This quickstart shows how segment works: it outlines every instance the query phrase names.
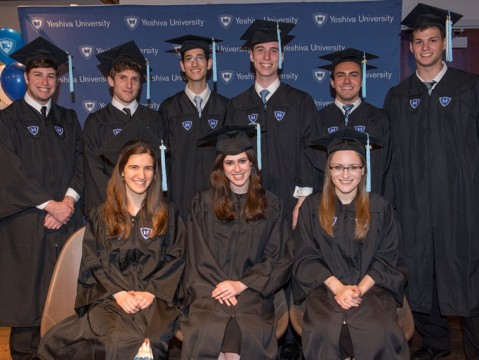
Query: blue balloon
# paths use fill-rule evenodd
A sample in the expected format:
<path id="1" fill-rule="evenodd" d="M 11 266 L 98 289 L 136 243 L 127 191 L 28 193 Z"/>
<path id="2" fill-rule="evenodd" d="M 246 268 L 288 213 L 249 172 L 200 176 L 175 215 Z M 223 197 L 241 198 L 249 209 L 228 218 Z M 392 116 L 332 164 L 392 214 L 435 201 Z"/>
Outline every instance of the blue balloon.
<path id="1" fill-rule="evenodd" d="M 0 28 L 0 61 L 7 65 L 16 61 L 9 56 L 14 52 L 24 46 L 24 41 L 20 33 L 13 29 L 9 28 Z"/>
<path id="2" fill-rule="evenodd" d="M 14 62 L 7 65 L 3 70 L 0 78 L 2 87 L 5 94 L 13 101 L 21 99 L 24 97 L 26 90 L 26 85 L 24 77 L 25 67 L 24 65 L 18 62 Z"/>

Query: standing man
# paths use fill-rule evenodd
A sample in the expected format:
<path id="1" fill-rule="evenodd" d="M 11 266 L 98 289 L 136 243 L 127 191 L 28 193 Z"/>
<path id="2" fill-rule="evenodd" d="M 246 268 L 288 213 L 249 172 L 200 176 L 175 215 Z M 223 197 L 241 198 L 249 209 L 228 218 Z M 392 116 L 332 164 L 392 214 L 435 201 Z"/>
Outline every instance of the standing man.
<path id="1" fill-rule="evenodd" d="M 213 61 L 210 56 L 210 44 L 221 40 L 201 36 L 187 35 L 177 38 L 168 40 L 168 42 L 181 45 L 180 52 L 181 57 L 180 68 L 186 79 L 187 83 L 184 90 L 166 99 L 161 105 L 159 110 L 162 121 L 168 124 L 168 142 L 170 146 L 170 178 L 169 193 L 172 201 L 176 206 L 181 216 L 185 219 L 189 213 L 192 199 L 197 192 L 210 188 L 209 178 L 217 151 L 212 146 L 197 147 L 198 140 L 223 125 L 228 100 L 223 96 L 211 91 L 207 82 L 208 71 L 213 67 Z"/>
<path id="2" fill-rule="evenodd" d="M 311 134 L 313 123 L 317 121 L 317 110 L 314 101 L 310 95 L 280 81 L 280 72 L 284 58 L 283 46 L 293 38 L 287 35 L 295 25 L 262 20 L 255 20 L 242 36 L 241 40 L 246 40 L 245 46 L 250 48 L 250 60 L 254 67 L 256 80 L 254 85 L 230 101 L 226 118 L 226 124 L 243 125 L 253 123 L 259 123 L 265 132 L 262 140 L 262 179 L 264 187 L 281 198 L 287 220 L 295 228 L 299 208 L 307 195 L 311 194 L 314 178 L 314 168 L 306 155 L 308 139 Z"/>
<path id="3" fill-rule="evenodd" d="M 67 61 L 68 55 L 62 50 L 40 37 L 15 52 L 11 57 L 26 65 L 25 78 L 27 89 L 24 99 L 16 101 L 0 112 L 0 164 L 2 169 L 0 177 L 0 290 L 0 326 L 11 326 L 10 341 L 10 352 L 13 359 L 34 359 L 40 338 L 40 323 L 48 289 L 57 257 L 66 239 L 77 229 L 82 226 L 82 214 L 78 201 L 83 191 L 81 127 L 74 111 L 56 105 L 52 100 L 58 85 L 58 67 Z"/>
<path id="4" fill-rule="evenodd" d="M 384 195 L 386 189 L 391 187 L 387 180 L 387 174 L 389 170 L 391 161 L 390 142 L 390 131 L 389 118 L 385 112 L 364 101 L 360 95 L 362 87 L 363 71 L 377 68 L 369 65 L 369 61 L 378 57 L 356 49 L 350 48 L 319 57 L 332 62 L 328 65 L 320 67 L 331 72 L 330 84 L 335 94 L 335 101 L 319 111 L 319 118 L 318 127 L 315 127 L 315 138 L 329 134 L 345 128 L 350 128 L 382 140 L 381 148 L 371 153 L 371 169 L 367 169 L 371 174 L 371 191 Z M 317 157 L 317 155 L 313 158 L 320 162 L 317 166 L 320 181 L 317 187 L 322 190 L 322 179 L 326 162 L 326 156 Z M 368 63 L 363 65 L 363 61 Z"/>
<path id="5" fill-rule="evenodd" d="M 412 359 L 439 359 L 450 353 L 450 329 L 447 316 L 460 316 L 464 330 L 464 344 L 467 359 L 479 359 L 479 85 L 479 80 L 477 75 L 448 67 L 442 60 L 442 55 L 447 46 L 445 26 L 448 11 L 420 4 L 401 22 L 412 29 L 410 48 L 416 62 L 416 72 L 388 92 L 384 106 L 391 119 L 394 180 L 397 190 L 397 208 L 403 231 L 409 277 L 407 288 L 409 302 L 414 315 L 416 328 L 423 338 L 423 347 L 413 354 Z M 462 15 L 451 13 L 453 22 L 457 21 Z"/>
<path id="6" fill-rule="evenodd" d="M 101 155 L 101 147 L 116 136 L 129 124 L 138 121 L 153 133 L 160 139 L 166 139 L 166 124 L 162 122 L 156 111 L 138 103 L 137 99 L 146 73 L 147 61 L 134 41 L 130 41 L 96 55 L 101 64 L 108 74 L 107 79 L 113 94 L 111 103 L 88 116 L 84 126 L 83 135 L 85 147 L 84 165 L 85 171 L 85 189 L 86 215 L 94 208 L 102 204 L 106 198 L 106 187 L 113 171 L 114 165 Z M 131 140 L 135 139 L 135 134 L 132 134 Z"/>

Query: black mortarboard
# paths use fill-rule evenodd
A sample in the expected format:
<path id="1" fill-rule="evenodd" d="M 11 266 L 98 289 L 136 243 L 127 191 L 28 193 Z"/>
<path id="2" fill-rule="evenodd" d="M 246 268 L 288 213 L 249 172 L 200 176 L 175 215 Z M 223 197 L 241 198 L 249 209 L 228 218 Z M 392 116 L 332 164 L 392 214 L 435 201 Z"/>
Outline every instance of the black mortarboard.
<path id="1" fill-rule="evenodd" d="M 165 157 L 164 153 L 165 147 L 163 144 L 163 140 L 158 138 L 152 131 L 140 122 L 140 120 L 135 119 L 130 123 L 119 133 L 117 135 L 101 146 L 100 152 L 111 164 L 115 165 L 118 160 L 120 152 L 125 145 L 131 141 L 138 140 L 145 142 L 150 146 L 161 160 L 162 180 L 162 185 L 163 191 L 167 191 L 166 182 Z"/>
<path id="2" fill-rule="evenodd" d="M 147 65 L 147 61 L 134 41 L 130 41 L 128 42 L 109 49 L 100 53 L 96 55 L 97 58 L 101 64 L 106 70 L 109 73 L 112 67 L 118 63 L 125 60 L 134 62 L 141 66 L 143 72 L 146 72 Z"/>
<path id="3" fill-rule="evenodd" d="M 320 58 L 331 62 L 331 64 L 321 66 L 322 69 L 328 70 L 332 71 L 335 66 L 343 62 L 352 62 L 362 65 L 364 60 L 366 62 L 366 70 L 373 69 L 377 67 L 367 64 L 367 61 L 378 58 L 378 56 L 368 53 L 352 48 L 348 48 L 343 50 L 332 53 L 326 54 L 319 57 Z"/>
<path id="4" fill-rule="evenodd" d="M 68 53 L 58 47 L 52 43 L 42 37 L 39 37 L 27 44 L 10 55 L 10 57 L 23 64 L 27 66 L 31 61 L 36 60 L 42 60 L 44 59 L 52 61 L 57 67 L 68 61 Z"/>
<path id="5" fill-rule="evenodd" d="M 209 56 L 210 50 L 210 45 L 214 43 L 222 42 L 222 40 L 210 37 L 201 36 L 193 35 L 186 35 L 166 40 L 166 42 L 182 46 L 178 49 L 169 50 L 168 52 L 172 52 L 176 53 L 179 52 L 183 57 L 184 52 L 189 51 L 187 50 L 195 49 L 199 48 L 204 50 L 206 56 Z"/>
<path id="6" fill-rule="evenodd" d="M 401 24 L 413 30 L 425 26 L 436 26 L 440 28 L 444 31 L 446 22 L 448 15 L 450 15 L 452 23 L 455 24 L 463 15 L 446 10 L 436 7 L 421 3 L 418 3 L 414 9 L 402 20 Z"/>
<path id="7" fill-rule="evenodd" d="M 250 137 L 257 133 L 255 125 L 226 125 L 210 133 L 204 137 L 198 140 L 198 146 L 209 144 L 216 144 L 217 152 L 229 155 L 236 155 L 252 148 L 252 145 Z"/>
<path id="8" fill-rule="evenodd" d="M 362 133 L 350 128 L 345 128 L 343 129 L 326 135 L 314 140 L 309 143 L 309 146 L 316 147 L 327 151 L 328 155 L 337 151 L 348 150 L 356 151 L 365 157 L 366 161 L 367 171 L 366 189 L 369 193 L 371 190 L 371 176 L 370 151 L 382 147 L 382 140 L 371 136 L 367 133 Z"/>
<path id="9" fill-rule="evenodd" d="M 240 39 L 247 42 L 243 45 L 246 47 L 251 47 L 257 44 L 271 42 L 278 42 L 284 46 L 292 40 L 295 37 L 287 34 L 293 29 L 295 25 L 291 23 L 278 22 L 274 21 L 262 20 L 258 19 L 253 22 L 243 34 Z M 280 31 L 280 37 L 278 40 L 278 26 Z"/>

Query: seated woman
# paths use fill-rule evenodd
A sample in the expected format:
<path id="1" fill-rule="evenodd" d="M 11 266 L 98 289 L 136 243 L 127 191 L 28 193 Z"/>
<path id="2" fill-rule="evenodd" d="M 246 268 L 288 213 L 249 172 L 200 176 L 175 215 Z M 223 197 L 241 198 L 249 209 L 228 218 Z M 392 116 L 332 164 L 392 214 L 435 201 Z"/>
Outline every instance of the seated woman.
<path id="1" fill-rule="evenodd" d="M 305 360 L 322 359 L 342 359 L 352 355 L 356 360 L 367 359 L 409 359 L 408 344 L 398 324 L 396 309 L 402 302 L 405 280 L 405 270 L 400 259 L 399 244 L 401 233 L 391 204 L 381 195 L 366 192 L 366 176 L 365 145 L 369 135 L 346 129 L 323 138 L 317 143 L 327 146 L 328 155 L 323 191 L 309 196 L 302 205 L 295 237 L 295 258 L 293 270 L 293 293 L 295 303 L 305 302 L 302 342 Z"/>
<path id="2" fill-rule="evenodd" d="M 107 188 L 107 201 L 91 213 L 84 237 L 75 308 L 77 314 L 57 324 L 42 338 L 39 354 L 40 359 L 133 359 L 142 345 L 150 342 L 154 359 L 167 359 L 167 343 L 172 335 L 172 327 L 178 314 L 173 303 L 184 265 L 183 253 L 184 237 L 184 226 L 173 208 L 162 201 L 161 178 L 157 165 L 159 159 L 149 144 L 140 141 L 126 143 L 121 151 Z"/>
<path id="3" fill-rule="evenodd" d="M 292 261 L 292 248 L 290 231 L 282 215 L 281 201 L 262 187 L 256 157 L 249 138 L 245 131 L 254 127 L 240 127 L 228 126 L 210 134 L 204 141 L 216 139 L 218 153 L 211 178 L 212 188 L 196 195 L 193 201 L 187 228 L 186 263 L 184 278 L 185 295 L 183 308 L 180 314 L 180 323 L 184 336 L 182 359 L 238 359 L 259 360 L 276 359 L 277 343 L 274 326 L 275 311 L 273 301 L 275 293 L 285 285 L 289 278 Z"/>

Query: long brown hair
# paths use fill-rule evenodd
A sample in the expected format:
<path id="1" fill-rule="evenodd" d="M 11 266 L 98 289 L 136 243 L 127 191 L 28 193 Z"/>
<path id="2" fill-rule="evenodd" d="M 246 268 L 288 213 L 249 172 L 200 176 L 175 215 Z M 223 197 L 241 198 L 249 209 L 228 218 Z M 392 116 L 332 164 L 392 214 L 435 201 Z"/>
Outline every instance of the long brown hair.
<path id="1" fill-rule="evenodd" d="M 168 208 L 162 198 L 161 181 L 160 171 L 158 169 L 158 160 L 156 154 L 148 144 L 141 141 L 128 142 L 123 148 L 108 184 L 103 216 L 107 226 L 109 235 L 115 237 L 120 237 L 124 239 L 130 235 L 132 226 L 131 219 L 128 208 L 125 183 L 121 175 L 131 155 L 148 154 L 153 158 L 154 168 L 154 173 L 152 181 L 146 192 L 146 195 L 140 213 L 140 224 L 143 224 L 146 218 L 152 219 L 153 229 L 149 236 L 151 238 L 158 235 L 162 235 L 166 233 L 168 224 Z"/>
<path id="2" fill-rule="evenodd" d="M 232 193 L 229 181 L 225 174 L 223 164 L 226 154 L 219 153 L 216 158 L 213 171 L 210 177 L 210 181 L 213 189 L 213 202 L 216 217 L 221 220 L 232 221 L 237 217 L 232 199 Z M 258 170 L 256 154 L 252 149 L 244 151 L 252 164 L 246 203 L 240 214 L 246 222 L 265 218 L 265 214 L 267 206 L 265 191 L 261 183 L 261 176 Z"/>
<path id="3" fill-rule="evenodd" d="M 319 220 L 321 225 L 328 235 L 334 238 L 333 224 L 336 213 L 337 196 L 335 190 L 335 186 L 331 178 L 330 169 L 330 163 L 333 153 L 328 156 L 325 169 L 325 178 L 323 187 L 323 191 L 319 208 Z M 368 170 L 366 167 L 364 156 L 359 153 L 357 153 L 360 158 L 365 170 L 363 175 L 358 185 L 355 200 L 355 214 L 356 220 L 355 239 L 359 241 L 364 241 L 369 231 L 370 227 L 369 194 L 366 190 L 365 184 L 366 180 L 366 173 Z"/>

